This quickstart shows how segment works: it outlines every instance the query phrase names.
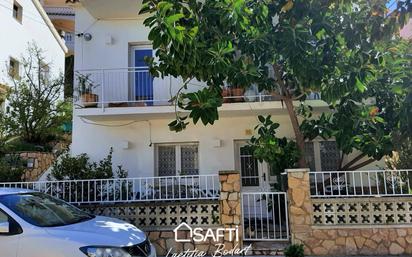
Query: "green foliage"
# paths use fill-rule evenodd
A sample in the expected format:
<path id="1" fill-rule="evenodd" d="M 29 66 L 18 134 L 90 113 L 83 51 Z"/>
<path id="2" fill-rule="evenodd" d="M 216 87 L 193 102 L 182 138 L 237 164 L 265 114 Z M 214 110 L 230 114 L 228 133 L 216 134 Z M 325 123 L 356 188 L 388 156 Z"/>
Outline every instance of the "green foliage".
<path id="1" fill-rule="evenodd" d="M 10 155 L 2 156 L 0 158 L 0 182 L 18 182 L 22 181 L 22 177 L 24 173 L 24 163 L 20 158 L 18 155 L 8 154 Z"/>
<path id="2" fill-rule="evenodd" d="M 89 156 L 85 153 L 72 157 L 67 151 L 60 156 L 55 162 L 52 167 L 51 172 L 49 179 L 58 180 L 69 180 L 92 179 L 105 179 L 114 178 L 115 173 L 113 171 L 112 162 L 112 158 L 113 150 L 111 147 L 108 156 L 104 158 L 98 162 L 91 162 Z M 123 166 L 118 166 L 115 171 L 118 178 L 123 178 L 127 177 L 127 172 L 121 167 Z"/>
<path id="3" fill-rule="evenodd" d="M 151 72 L 155 77 L 172 76 L 181 76 L 184 81 L 196 80 L 204 82 L 210 90 L 203 89 L 199 95 L 179 93 L 173 100 L 178 102 L 177 106 L 189 106 L 189 118 L 200 120 L 205 124 L 212 124 L 219 117 L 214 110 L 220 106 L 221 96 L 218 89 L 226 84 L 246 88 L 257 85 L 259 91 L 267 90 L 274 94 L 278 94 L 286 104 L 299 149 L 303 151 L 304 141 L 303 132 L 308 139 L 318 135 L 326 137 L 336 137 L 339 146 L 345 154 L 353 148 L 358 149 L 371 158 L 378 159 L 393 149 L 392 131 L 401 129 L 409 133 L 411 129 L 411 53 L 411 43 L 403 41 L 397 37 L 399 29 L 404 25 L 412 11 L 412 1 L 398 1 L 393 11 L 389 16 L 385 0 L 369 1 L 364 0 L 334 1 L 304 0 L 259 1 L 251 0 L 197 1 L 177 0 L 144 0 L 141 13 L 150 14 L 144 23 L 150 30 L 149 37 L 156 51 L 156 58 L 147 58 Z M 292 101 L 297 100 L 303 101 L 309 92 L 321 92 L 323 100 L 327 102 L 333 115 L 307 117 L 299 128 Z M 177 113 L 176 120 L 170 124 L 171 130 L 182 131 L 189 122 L 187 117 Z M 377 115 L 368 115 L 371 96 L 376 98 L 375 106 L 379 109 Z"/>
<path id="4" fill-rule="evenodd" d="M 192 118 L 194 124 L 196 124 L 200 119 L 204 125 L 210 124 L 213 125 L 214 121 L 218 119 L 218 113 L 217 108 L 222 105 L 222 100 L 220 97 L 216 97 L 222 92 L 216 88 L 210 87 L 212 88 L 205 88 L 199 91 L 190 93 L 183 94 L 179 96 L 187 101 L 179 101 L 178 104 L 181 109 L 185 110 L 190 111 L 189 117 Z M 178 116 L 176 120 L 169 123 L 170 130 L 174 131 L 179 132 L 186 128 L 187 122 L 185 122 L 187 116 Z"/>
<path id="5" fill-rule="evenodd" d="M 386 165 L 389 169 L 398 169 L 396 170 L 405 169 L 410 169 L 412 166 L 412 138 L 401 138 L 398 143 L 397 148 L 395 154 L 390 158 L 385 159 Z"/>
<path id="6" fill-rule="evenodd" d="M 278 175 L 288 168 L 295 168 L 300 156 L 300 152 L 295 142 L 284 137 L 279 139 L 276 135 L 276 130 L 279 126 L 279 124 L 272 121 L 270 115 L 266 117 L 259 115 L 258 118 L 260 123 L 255 128 L 257 135 L 250 138 L 249 147 L 251 147 L 254 157 L 258 159 L 261 162 L 266 161 L 271 167 L 271 172 L 276 172 L 276 175 Z"/>
<path id="7" fill-rule="evenodd" d="M 382 65 L 376 67 L 375 78 L 369 81 L 368 89 L 361 92 L 350 92 L 331 108 L 332 112 L 322 114 L 315 118 L 311 117 L 311 112 L 306 110 L 304 105 L 299 112 L 304 118 L 300 128 L 307 139 L 311 140 L 319 136 L 325 139 L 335 138 L 339 149 L 344 153 L 349 155 L 355 148 L 373 159 L 379 160 L 386 155 L 391 155 L 397 146 L 395 137 L 400 134 L 404 136 L 411 135 L 411 113 L 409 100 L 412 90 L 412 49 L 410 44 L 402 41 L 384 46 L 376 46 L 379 50 L 377 58 Z"/>
<path id="8" fill-rule="evenodd" d="M 96 87 L 90 79 L 91 74 L 86 74 L 76 73 L 76 78 L 78 82 L 78 95 L 92 93 L 93 89 Z"/>
<path id="9" fill-rule="evenodd" d="M 285 257 L 304 257 L 304 246 L 301 244 L 290 244 L 284 251 L 284 253 Z"/>
<path id="10" fill-rule="evenodd" d="M 61 115 L 62 110 L 67 110 L 65 102 L 59 102 L 61 96 L 63 87 L 63 76 L 53 77 L 49 73 L 50 66 L 46 62 L 42 50 L 35 45 L 31 45 L 28 49 L 28 53 L 27 57 L 22 58 L 21 63 L 23 67 L 23 74 L 18 78 L 13 78 L 14 86 L 7 96 L 8 104 L 5 112 L 3 116 L 3 122 L 7 134 L 11 136 L 20 136 L 22 140 L 28 143 L 43 144 L 56 138 L 61 130 L 60 128 L 64 121 L 66 116 Z"/>

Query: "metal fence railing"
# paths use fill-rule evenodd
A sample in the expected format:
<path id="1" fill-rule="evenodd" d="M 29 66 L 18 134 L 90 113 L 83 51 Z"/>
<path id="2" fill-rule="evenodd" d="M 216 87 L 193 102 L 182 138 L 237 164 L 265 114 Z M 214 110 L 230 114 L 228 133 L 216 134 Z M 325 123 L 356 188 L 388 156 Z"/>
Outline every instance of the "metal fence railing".
<path id="1" fill-rule="evenodd" d="M 29 189 L 46 193 L 58 198 L 74 204 L 95 203 L 131 202 L 154 201 L 200 200 L 205 199 L 218 199 L 220 192 L 219 180 L 218 175 L 195 175 L 191 176 L 178 176 L 156 177 L 123 178 L 107 179 L 79 180 L 51 181 L 26 182 L 4 183 L 0 183 L 0 187 Z"/>
<path id="2" fill-rule="evenodd" d="M 282 241 L 289 240 L 289 232 L 287 198 L 286 192 L 243 192 L 242 197 L 243 232 L 243 239 L 247 241 Z"/>
<path id="3" fill-rule="evenodd" d="M 312 197 L 341 197 L 372 196 L 407 196 L 412 195 L 411 187 L 412 177 L 412 170 L 360 170 L 356 171 L 332 171 L 310 172 L 310 188 Z"/>
<path id="4" fill-rule="evenodd" d="M 181 82 L 178 78 L 167 77 L 162 80 L 158 78 L 153 78 L 150 73 L 148 67 L 128 67 L 124 68 L 75 70 L 74 95 L 74 99 L 76 107 L 131 107 L 154 106 L 169 106 L 173 104 L 171 99 L 177 92 L 181 86 Z M 222 97 L 224 103 L 253 102 L 280 101 L 281 97 L 269 91 L 258 91 L 257 87 L 253 87 L 245 88 L 234 85 L 222 87 Z M 205 87 L 206 83 L 189 83 L 187 92 L 191 92 L 199 90 Z M 307 100 L 319 100 L 321 97 L 320 93 L 312 93 L 307 96 Z"/>

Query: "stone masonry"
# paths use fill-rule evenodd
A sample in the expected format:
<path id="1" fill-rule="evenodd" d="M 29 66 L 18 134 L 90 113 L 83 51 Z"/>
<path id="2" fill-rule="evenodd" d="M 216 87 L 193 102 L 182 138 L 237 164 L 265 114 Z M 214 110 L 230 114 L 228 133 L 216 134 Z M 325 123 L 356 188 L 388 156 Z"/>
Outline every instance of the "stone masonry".
<path id="1" fill-rule="evenodd" d="M 43 174 L 53 163 L 55 159 L 55 158 L 54 154 L 45 152 L 23 152 L 19 153 L 20 158 L 26 161 L 32 160 L 33 162 L 33 167 L 31 168 L 26 168 L 23 178 L 24 181 L 37 181 Z"/>
<path id="2" fill-rule="evenodd" d="M 313 225 L 312 219 L 313 209 L 312 200 L 310 196 L 310 187 L 308 170 L 304 169 L 296 169 L 294 170 L 287 170 L 288 176 L 288 195 L 290 203 L 289 207 L 290 223 L 290 227 L 292 238 L 292 243 L 303 244 L 305 247 L 305 253 L 309 255 L 370 255 L 374 256 L 379 255 L 389 255 L 412 254 L 412 225 L 393 225 L 389 224 L 379 225 L 358 225 L 346 226 L 342 225 L 324 226 L 319 226 Z M 363 198 L 358 198 L 361 203 Z M 328 199 L 331 201 L 337 200 L 335 199 Z"/>
<path id="3" fill-rule="evenodd" d="M 221 223 L 224 228 L 233 228 L 237 227 L 239 235 L 239 242 L 231 241 L 228 240 L 228 235 L 225 235 L 225 239 L 224 243 L 226 249 L 231 249 L 237 245 L 237 247 L 243 247 L 242 240 L 241 240 L 243 236 L 242 232 L 241 219 L 241 179 L 239 171 L 219 171 L 220 188 L 221 190 L 220 197 Z"/>

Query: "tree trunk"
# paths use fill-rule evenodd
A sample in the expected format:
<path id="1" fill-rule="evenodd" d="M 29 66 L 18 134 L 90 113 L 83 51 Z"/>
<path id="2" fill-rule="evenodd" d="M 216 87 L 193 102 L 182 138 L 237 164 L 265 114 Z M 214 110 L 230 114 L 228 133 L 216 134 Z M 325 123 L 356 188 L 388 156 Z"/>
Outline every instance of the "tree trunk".
<path id="1" fill-rule="evenodd" d="M 308 166 L 307 165 L 304 154 L 305 153 L 304 148 L 305 143 L 304 141 L 304 137 L 300 129 L 299 123 L 297 117 L 293 104 L 293 98 L 288 89 L 282 77 L 282 72 L 281 67 L 275 64 L 274 66 L 273 64 L 273 70 L 274 70 L 277 83 L 280 86 L 281 90 L 285 96 L 283 99 L 287 108 L 288 113 L 291 121 L 294 132 L 297 145 L 300 152 L 301 153 L 300 158 L 298 163 L 300 168 L 305 168 Z"/>
<path id="2" fill-rule="evenodd" d="M 291 121 L 295 136 L 296 140 L 296 142 L 301 153 L 301 155 L 299 161 L 299 167 L 301 168 L 305 168 L 308 166 L 307 165 L 304 154 L 305 153 L 304 148 L 305 143 L 304 141 L 304 137 L 301 131 L 300 132 L 300 128 L 298 120 L 293 104 L 293 99 L 289 96 L 288 96 L 284 98 L 284 101 Z"/>

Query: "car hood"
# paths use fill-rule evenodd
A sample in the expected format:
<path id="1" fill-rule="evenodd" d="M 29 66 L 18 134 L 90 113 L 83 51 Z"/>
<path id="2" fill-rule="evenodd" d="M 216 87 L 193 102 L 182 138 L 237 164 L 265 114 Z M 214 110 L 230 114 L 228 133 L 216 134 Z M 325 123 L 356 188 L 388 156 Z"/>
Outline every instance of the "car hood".
<path id="1" fill-rule="evenodd" d="M 128 223 L 117 219 L 99 216 L 97 216 L 93 219 L 78 223 L 65 226 L 46 228 L 46 232 L 53 236 L 60 237 L 65 240 L 76 241 L 83 245 L 94 245 L 115 246 L 120 247 L 125 246 L 129 246 L 141 243 L 146 239 L 145 233 Z"/>

